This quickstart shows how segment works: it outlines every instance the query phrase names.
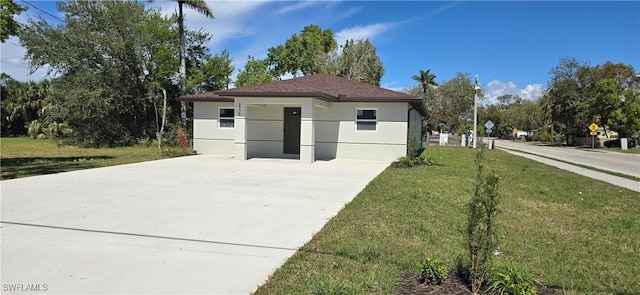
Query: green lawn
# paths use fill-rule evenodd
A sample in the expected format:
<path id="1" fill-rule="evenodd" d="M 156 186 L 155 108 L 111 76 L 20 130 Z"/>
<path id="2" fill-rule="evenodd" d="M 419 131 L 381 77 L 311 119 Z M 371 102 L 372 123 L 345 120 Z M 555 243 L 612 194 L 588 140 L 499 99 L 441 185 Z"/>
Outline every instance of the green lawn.
<path id="1" fill-rule="evenodd" d="M 456 258 L 464 254 L 463 234 L 465 223 L 465 205 L 468 201 L 473 186 L 475 149 L 428 147 L 427 154 L 439 160 L 442 166 L 425 166 L 406 169 L 388 168 L 369 184 L 366 188 L 303 247 L 269 278 L 267 283 L 259 288 L 254 294 L 343 294 L 338 291 L 348 294 L 393 294 L 400 275 L 408 271 L 417 273 L 419 261 L 427 256 L 445 261 L 450 269 L 454 269 Z M 499 260 L 508 260 L 532 273 L 547 286 L 564 290 L 568 294 L 638 294 L 640 283 L 637 276 L 640 272 L 640 194 L 544 165 L 497 150 L 490 150 L 487 155 L 494 160 L 490 166 L 502 177 L 500 191 L 503 198 L 499 218 L 501 243 Z"/>
<path id="2" fill-rule="evenodd" d="M 154 145 L 113 148 L 106 148 L 96 149 L 71 146 L 59 146 L 51 140 L 38 140 L 25 137 L 19 138 L 0 138 L 0 144 L 1 172 L 0 179 L 3 180 L 30 176 L 101 167 L 160 159 L 168 157 L 161 154 Z M 172 147 L 169 154 L 175 155 L 177 149 Z"/>

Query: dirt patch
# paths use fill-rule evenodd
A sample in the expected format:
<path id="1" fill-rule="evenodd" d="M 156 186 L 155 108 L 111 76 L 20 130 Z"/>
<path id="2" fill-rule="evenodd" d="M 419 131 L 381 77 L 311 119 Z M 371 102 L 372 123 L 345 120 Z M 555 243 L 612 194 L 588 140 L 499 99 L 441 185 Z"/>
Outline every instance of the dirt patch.
<path id="1" fill-rule="evenodd" d="M 395 293 L 397 295 L 443 295 L 447 294 L 452 295 L 469 295 L 473 294 L 465 281 L 461 279 L 456 273 L 450 273 L 441 285 L 428 285 L 423 282 L 419 274 L 411 273 L 404 273 L 401 277 Z M 564 293 L 560 290 L 551 288 L 543 287 L 538 289 L 538 295 L 560 295 Z M 478 295 L 496 295 L 496 292 L 490 292 L 480 291 Z"/>

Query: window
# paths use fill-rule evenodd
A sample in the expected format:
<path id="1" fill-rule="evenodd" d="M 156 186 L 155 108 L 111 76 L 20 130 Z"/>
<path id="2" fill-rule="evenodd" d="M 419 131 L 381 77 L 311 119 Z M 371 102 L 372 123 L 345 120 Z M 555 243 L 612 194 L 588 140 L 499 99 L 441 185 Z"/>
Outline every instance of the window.
<path id="1" fill-rule="evenodd" d="M 219 108 L 219 112 L 218 127 L 221 128 L 234 128 L 234 108 Z"/>
<path id="2" fill-rule="evenodd" d="M 356 109 L 356 131 L 376 131 L 377 123 L 377 109 Z"/>

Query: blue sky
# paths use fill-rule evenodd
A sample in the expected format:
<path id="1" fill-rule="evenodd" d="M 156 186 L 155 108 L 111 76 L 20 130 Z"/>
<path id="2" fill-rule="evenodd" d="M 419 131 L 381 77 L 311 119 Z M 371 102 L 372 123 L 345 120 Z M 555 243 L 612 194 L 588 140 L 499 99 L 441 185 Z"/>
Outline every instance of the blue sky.
<path id="1" fill-rule="evenodd" d="M 309 24 L 316 24 L 325 29 L 332 29 L 338 42 L 342 44 L 347 39 L 368 38 L 374 45 L 386 69 L 381 85 L 397 91 L 416 84 L 410 77 L 422 69 L 431 69 L 438 82 L 449 80 L 459 71 L 477 75 L 487 95 L 484 103 L 491 103 L 497 96 L 509 93 L 535 100 L 550 79 L 549 71 L 563 57 L 574 57 L 593 66 L 609 61 L 631 65 L 640 73 L 640 1 L 606 2 L 586 1 L 550 2 L 536 1 L 463 1 L 457 2 L 399 1 L 207 1 L 215 16 L 214 20 L 208 19 L 191 10 L 185 11 L 188 29 L 203 29 L 214 35 L 210 47 L 213 54 L 227 49 L 233 58 L 237 69 L 242 68 L 249 54 L 264 59 L 268 48 L 284 43 L 287 38 Z M 27 68 L 20 58 L 25 51 L 17 45 L 17 38 L 10 38 L 1 48 L 1 66 L 3 71 L 20 80 L 39 79 L 44 76 L 43 70 L 29 76 Z M 178 5 L 173 1 L 157 1 L 148 5 L 171 15 Z M 61 18 L 52 1 L 26 1 Z M 41 15 L 51 22 L 56 23 L 55 19 L 30 7 L 19 19 L 24 22 L 29 16 Z M 21 0 L 15 0 L 18 4 L 29 7 Z"/>

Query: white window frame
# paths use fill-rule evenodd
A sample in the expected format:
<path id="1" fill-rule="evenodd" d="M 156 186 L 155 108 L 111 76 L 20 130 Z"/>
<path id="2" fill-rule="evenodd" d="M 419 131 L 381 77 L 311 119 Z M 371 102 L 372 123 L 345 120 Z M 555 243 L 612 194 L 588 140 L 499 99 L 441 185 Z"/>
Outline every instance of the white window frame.
<path id="1" fill-rule="evenodd" d="M 356 108 L 355 114 L 355 118 L 354 122 L 355 122 L 354 127 L 356 132 L 377 132 L 378 114 L 378 108 Z M 361 111 L 359 110 L 367 111 L 371 111 L 371 110 L 375 111 L 375 119 L 358 119 L 358 111 Z M 358 123 L 361 123 L 359 122 L 366 123 L 371 123 L 371 122 L 375 123 L 374 127 L 376 127 L 372 130 L 362 130 L 358 129 Z"/>
<path id="2" fill-rule="evenodd" d="M 233 107 L 219 107 L 218 110 L 218 128 L 221 129 L 233 129 L 235 126 L 235 108 Z M 228 117 L 222 117 L 221 115 L 221 111 L 224 110 L 230 110 L 228 109 L 233 110 L 234 116 Z M 233 123 L 233 127 L 223 126 L 221 125 L 223 119 L 228 121 L 229 123 L 229 118 L 231 123 Z"/>

